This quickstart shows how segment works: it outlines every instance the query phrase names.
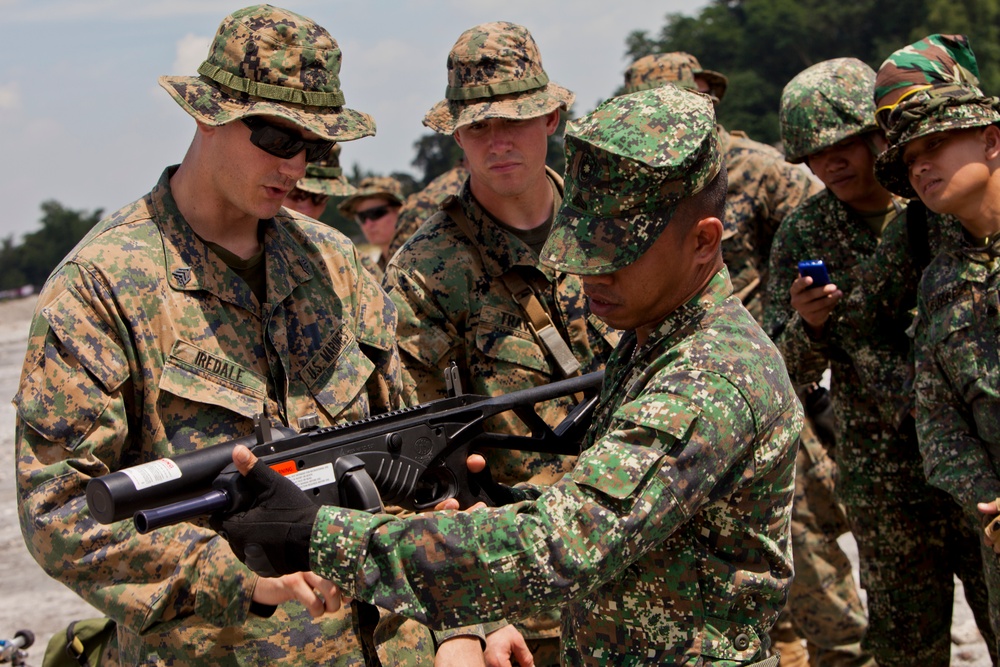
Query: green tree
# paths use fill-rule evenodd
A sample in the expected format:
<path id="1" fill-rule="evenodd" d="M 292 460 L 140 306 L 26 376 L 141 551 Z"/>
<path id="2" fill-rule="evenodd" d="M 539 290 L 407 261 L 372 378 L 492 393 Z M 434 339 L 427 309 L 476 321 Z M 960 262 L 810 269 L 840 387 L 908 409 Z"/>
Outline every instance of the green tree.
<path id="1" fill-rule="evenodd" d="M 21 244 L 15 245 L 12 238 L 5 239 L 0 251 L 3 267 L 0 271 L 0 289 L 16 288 L 26 284 L 40 286 L 59 263 L 102 217 L 102 208 L 90 213 L 68 209 L 52 199 L 41 203 L 43 215 L 40 221 L 41 229 L 25 235 Z"/>

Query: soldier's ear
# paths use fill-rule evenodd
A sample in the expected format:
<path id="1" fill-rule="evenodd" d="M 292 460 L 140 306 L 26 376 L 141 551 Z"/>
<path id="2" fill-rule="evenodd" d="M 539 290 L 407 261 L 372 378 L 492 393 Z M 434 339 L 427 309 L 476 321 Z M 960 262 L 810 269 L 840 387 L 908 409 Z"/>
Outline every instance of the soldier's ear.
<path id="1" fill-rule="evenodd" d="M 1000 126 L 993 124 L 985 128 L 982 136 L 985 144 L 985 158 L 989 161 L 1000 159 Z"/>
<path id="2" fill-rule="evenodd" d="M 706 217 L 698 220 L 693 227 L 692 232 L 695 236 L 695 255 L 696 261 L 703 262 L 713 261 L 719 251 L 723 232 L 723 223 L 716 217 Z"/>

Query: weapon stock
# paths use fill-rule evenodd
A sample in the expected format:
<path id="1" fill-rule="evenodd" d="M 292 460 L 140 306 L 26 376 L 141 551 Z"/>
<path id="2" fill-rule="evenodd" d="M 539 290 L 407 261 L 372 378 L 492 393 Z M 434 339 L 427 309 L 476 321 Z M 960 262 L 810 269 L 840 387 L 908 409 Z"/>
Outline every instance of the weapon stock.
<path id="1" fill-rule="evenodd" d="M 600 371 L 494 397 L 466 394 L 432 401 L 342 425 L 296 432 L 280 426 L 273 431 L 265 418 L 255 420 L 255 434 L 180 455 L 128 468 L 89 481 L 86 491 L 88 509 L 97 520 L 106 525 L 132 516 L 139 533 L 205 515 L 227 515 L 251 504 L 232 461 L 232 451 L 239 443 L 248 446 L 261 461 L 289 477 L 318 504 L 331 504 L 379 512 L 382 501 L 416 511 L 427 509 L 448 498 L 456 497 L 463 508 L 480 500 L 492 504 L 487 488 L 491 479 L 468 474 L 466 460 L 473 445 L 571 455 L 579 453 L 579 444 L 590 423 L 604 371 Z M 538 403 L 579 392 L 587 395 L 556 428 L 551 428 L 534 410 Z M 531 431 L 527 437 L 486 432 L 485 420 L 507 411 L 513 411 Z"/>

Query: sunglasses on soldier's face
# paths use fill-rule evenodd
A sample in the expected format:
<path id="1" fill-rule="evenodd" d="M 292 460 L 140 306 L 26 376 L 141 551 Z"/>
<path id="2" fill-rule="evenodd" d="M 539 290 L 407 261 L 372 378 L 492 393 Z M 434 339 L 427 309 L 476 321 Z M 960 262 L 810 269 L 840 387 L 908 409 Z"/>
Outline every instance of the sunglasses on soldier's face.
<path id="1" fill-rule="evenodd" d="M 387 214 L 390 209 L 397 208 L 396 206 L 389 204 L 386 204 L 365 210 L 356 212 L 355 216 L 359 224 L 363 224 L 369 221 L 373 221 L 381 218 Z"/>
<path id="2" fill-rule="evenodd" d="M 322 159 L 329 153 L 335 142 L 324 140 L 307 140 L 294 130 L 270 123 L 257 115 L 240 119 L 251 131 L 250 141 L 257 147 L 274 156 L 284 159 L 290 159 L 305 149 L 307 162 L 314 162 Z"/>

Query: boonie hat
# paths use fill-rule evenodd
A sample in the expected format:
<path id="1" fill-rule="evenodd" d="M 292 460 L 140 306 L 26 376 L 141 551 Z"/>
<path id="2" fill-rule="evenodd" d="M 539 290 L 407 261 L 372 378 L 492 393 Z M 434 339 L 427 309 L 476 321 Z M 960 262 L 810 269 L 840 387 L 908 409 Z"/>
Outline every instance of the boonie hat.
<path id="1" fill-rule="evenodd" d="M 490 118 L 527 119 L 542 116 L 558 108 L 569 109 L 576 97 L 572 92 L 550 81 L 543 67 L 539 50 L 529 31 L 522 26 L 507 22 L 495 22 L 478 25 L 462 33 L 447 57 L 448 83 L 444 100 L 435 105 L 424 117 L 423 124 L 436 132 L 450 134 L 460 127 Z"/>
<path id="2" fill-rule="evenodd" d="M 876 79 L 874 94 L 877 119 L 886 131 L 890 147 L 876 158 L 875 173 L 880 183 L 893 193 L 909 198 L 918 197 L 910 184 L 902 155 L 907 143 L 935 132 L 980 127 L 1000 122 L 1000 100 L 996 97 L 986 97 L 979 87 L 978 66 L 967 37 L 963 35 L 932 34 L 895 52 L 880 66 Z"/>
<path id="3" fill-rule="evenodd" d="M 370 115 L 346 108 L 339 78 L 342 55 L 337 43 L 327 31 L 308 18 L 270 5 L 254 5 L 232 13 L 221 22 L 206 59 L 198 69 L 199 76 L 161 76 L 158 83 L 195 119 L 211 126 L 217 126 L 251 115 L 265 115 L 283 118 L 330 141 L 346 141 L 374 135 L 376 125 Z"/>
<path id="4" fill-rule="evenodd" d="M 316 162 L 307 164 L 305 176 L 297 182 L 296 187 L 301 190 L 312 193 L 332 196 L 343 197 L 354 194 L 358 190 L 347 179 L 343 174 L 339 159 L 342 148 L 339 144 L 335 144 L 325 159 Z"/>
<path id="5" fill-rule="evenodd" d="M 671 84 L 685 88 L 698 90 L 696 75 L 704 78 L 715 101 L 720 101 L 725 94 L 729 80 L 719 72 L 703 69 L 695 56 L 685 52 L 672 52 L 668 53 L 652 54 L 638 59 L 629 66 L 625 73 L 625 94 L 666 84 Z"/>
<path id="6" fill-rule="evenodd" d="M 566 125 L 566 173 L 564 199 L 540 255 L 543 264 L 573 274 L 599 274 L 615 271 L 635 261 L 655 242 L 672 218 L 681 201 L 703 190 L 722 169 L 723 155 L 710 96 L 674 86 L 663 86 L 610 99 L 587 116 Z"/>
<path id="7" fill-rule="evenodd" d="M 351 217 L 354 212 L 354 208 L 361 200 L 373 197 L 382 197 L 394 204 L 399 205 L 403 203 L 404 197 L 401 184 L 393 177 L 367 177 L 361 181 L 355 192 L 338 204 L 338 210 L 344 217 Z"/>

